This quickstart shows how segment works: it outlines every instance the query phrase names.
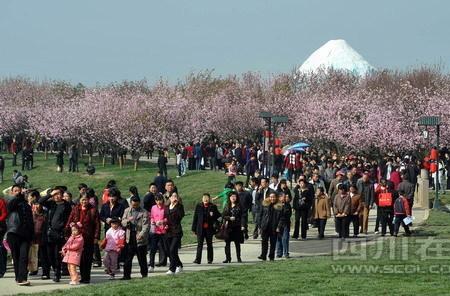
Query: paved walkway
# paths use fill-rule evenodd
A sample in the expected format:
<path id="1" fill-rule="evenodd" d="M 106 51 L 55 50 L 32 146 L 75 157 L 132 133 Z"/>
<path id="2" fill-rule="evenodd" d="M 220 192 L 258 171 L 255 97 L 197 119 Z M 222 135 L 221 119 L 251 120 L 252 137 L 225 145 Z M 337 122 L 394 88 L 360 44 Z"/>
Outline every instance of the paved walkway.
<path id="1" fill-rule="evenodd" d="M 210 265 L 206 264 L 206 250 L 204 250 L 203 257 L 203 264 L 199 265 L 191 263 L 195 259 L 196 247 L 191 245 L 184 247 L 180 250 L 180 258 L 184 265 L 184 271 L 187 272 L 216 269 L 232 265 L 243 265 L 254 264 L 260 261 L 256 258 L 260 255 L 260 241 L 251 239 L 242 244 L 242 257 L 244 263 L 221 264 L 225 260 L 224 251 L 224 242 L 218 241 L 214 245 L 215 262 Z M 309 229 L 308 234 L 307 241 L 295 240 L 291 239 L 290 248 L 290 254 L 292 258 L 298 258 L 307 256 L 330 255 L 349 245 L 337 243 L 339 240 L 335 236 L 333 219 L 329 219 L 326 228 L 326 238 L 322 240 L 317 239 L 317 229 Z M 67 277 L 62 279 L 60 283 L 57 284 L 50 280 L 41 280 L 40 277 L 32 277 L 29 279 L 32 285 L 29 287 L 20 287 L 15 284 L 14 279 L 14 275 L 10 267 L 4 278 L 0 279 L 0 295 L 8 295 L 22 293 L 32 293 L 71 288 L 68 284 L 69 280 Z M 373 233 L 377 211 L 373 210 L 370 212 L 369 225 L 369 233 L 367 236 L 363 235 L 358 238 L 353 238 L 346 240 L 351 244 L 371 243 L 380 236 Z M 92 268 L 92 283 L 107 282 L 109 277 L 104 273 L 102 268 Z M 415 218 L 414 224 L 417 225 L 427 219 L 429 211 L 421 209 L 414 209 L 413 214 Z M 162 275 L 167 271 L 167 267 L 155 268 L 155 273 L 150 274 L 150 276 Z M 139 269 L 136 261 L 133 267 L 133 272 L 132 277 L 136 278 L 140 278 Z M 232 262 L 236 259 L 232 243 Z"/>

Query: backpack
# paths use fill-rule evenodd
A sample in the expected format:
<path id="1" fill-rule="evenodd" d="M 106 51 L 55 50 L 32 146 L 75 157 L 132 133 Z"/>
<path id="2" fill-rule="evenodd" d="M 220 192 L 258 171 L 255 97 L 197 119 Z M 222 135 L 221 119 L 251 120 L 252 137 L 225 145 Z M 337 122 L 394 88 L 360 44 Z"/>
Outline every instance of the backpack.
<path id="1" fill-rule="evenodd" d="M 403 199 L 404 198 L 400 197 L 396 199 L 394 205 L 394 213 L 405 213 L 405 211 L 403 203 Z"/>

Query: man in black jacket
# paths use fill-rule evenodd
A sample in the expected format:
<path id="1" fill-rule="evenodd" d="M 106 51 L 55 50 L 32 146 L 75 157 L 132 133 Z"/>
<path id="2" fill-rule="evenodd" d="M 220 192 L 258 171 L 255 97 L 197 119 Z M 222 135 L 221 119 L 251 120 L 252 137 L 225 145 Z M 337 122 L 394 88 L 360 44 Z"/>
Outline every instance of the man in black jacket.
<path id="1" fill-rule="evenodd" d="M 28 254 L 34 233 L 34 226 L 31 208 L 25 199 L 21 191 L 21 187 L 17 185 L 13 185 L 11 189 L 11 196 L 13 197 L 8 204 L 7 208 L 9 215 L 7 221 L 7 241 L 11 249 L 11 252 L 14 264 L 15 279 L 18 285 L 23 286 L 31 285 L 27 279 L 28 273 L 27 266 L 28 268 Z"/>
<path id="2" fill-rule="evenodd" d="M 270 187 L 269 189 L 269 179 L 265 177 L 264 176 L 261 180 L 260 186 L 257 193 L 256 192 L 255 201 L 255 208 L 256 206 L 255 216 L 256 222 L 254 231 L 253 236 L 254 240 L 258 238 L 258 233 L 260 229 L 260 225 L 259 225 L 261 210 L 263 201 L 268 198 L 270 194 L 274 192 Z"/>
<path id="3" fill-rule="evenodd" d="M 301 236 L 302 240 L 306 239 L 308 227 L 308 214 L 311 207 L 314 199 L 314 195 L 313 188 L 312 184 L 307 183 L 303 175 L 299 178 L 298 185 L 294 189 L 293 209 L 295 210 L 295 215 L 294 232 L 291 238 L 298 239 L 299 235 L 300 221 L 301 219 Z"/>
<path id="4" fill-rule="evenodd" d="M 143 205 L 144 209 L 150 212 L 152 207 L 155 205 L 156 205 L 155 196 L 158 192 L 158 191 L 157 187 L 155 183 L 150 183 L 149 185 L 149 189 L 145 196 L 143 198 Z"/>
<path id="5" fill-rule="evenodd" d="M 285 223 L 282 208 L 283 208 L 282 204 L 278 200 L 277 193 L 273 192 L 269 194 L 269 198 L 263 201 L 259 223 L 260 227 L 261 227 L 262 249 L 261 255 L 257 258 L 264 261 L 267 259 L 267 255 L 269 247 L 269 240 L 270 242 L 270 248 L 268 256 L 270 261 L 273 261 L 275 256 L 275 251 L 278 234 L 282 229 Z"/>
<path id="6" fill-rule="evenodd" d="M 65 243 L 65 237 L 67 236 L 64 231 L 66 224 L 71 212 L 71 205 L 63 199 L 63 190 L 59 187 L 57 187 L 48 194 L 46 196 L 39 199 L 40 204 L 48 209 L 48 218 L 46 222 L 47 236 L 47 243 L 48 257 L 51 265 L 54 271 L 54 275 L 53 282 L 59 282 L 61 277 L 61 269 L 62 257 L 60 253 Z M 50 275 L 43 275 L 42 279 L 48 279 Z"/>
<path id="7" fill-rule="evenodd" d="M 197 237 L 197 250 L 196 257 L 193 263 L 200 264 L 202 255 L 203 243 L 206 239 L 207 249 L 207 256 L 208 264 L 212 264 L 213 260 L 213 247 L 212 242 L 213 236 L 215 231 L 214 226 L 218 219 L 221 215 L 216 206 L 210 202 L 210 193 L 204 193 L 202 197 L 202 202 L 197 204 L 195 210 L 192 225 L 192 231 Z"/>
<path id="8" fill-rule="evenodd" d="M 242 210 L 242 224 L 244 227 L 244 238 L 247 239 L 249 238 L 248 233 L 248 216 L 250 209 L 251 211 L 252 203 L 252 197 L 250 193 L 250 192 L 244 190 L 243 182 L 238 180 L 235 184 L 235 190 L 238 192 L 240 205 Z"/>

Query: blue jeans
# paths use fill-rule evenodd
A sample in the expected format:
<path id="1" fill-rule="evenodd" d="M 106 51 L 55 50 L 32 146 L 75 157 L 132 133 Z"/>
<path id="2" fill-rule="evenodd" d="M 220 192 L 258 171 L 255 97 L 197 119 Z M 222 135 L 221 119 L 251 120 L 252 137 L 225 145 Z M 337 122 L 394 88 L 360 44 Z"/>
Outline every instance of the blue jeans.
<path id="1" fill-rule="evenodd" d="M 290 228 L 285 226 L 282 232 L 278 234 L 277 241 L 277 256 L 280 257 L 285 256 L 289 256 L 289 246 L 290 234 L 289 236 Z"/>
<path id="2" fill-rule="evenodd" d="M 198 157 L 200 158 L 196 158 L 196 170 L 200 170 L 201 168 L 201 163 L 202 157 Z"/>

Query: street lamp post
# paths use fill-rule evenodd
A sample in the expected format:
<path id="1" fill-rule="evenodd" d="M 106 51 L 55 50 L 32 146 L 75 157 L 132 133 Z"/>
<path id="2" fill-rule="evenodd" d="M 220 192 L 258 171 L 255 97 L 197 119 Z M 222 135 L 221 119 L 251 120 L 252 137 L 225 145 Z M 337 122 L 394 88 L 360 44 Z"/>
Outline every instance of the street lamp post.
<path id="1" fill-rule="evenodd" d="M 267 137 L 268 139 L 266 148 L 266 135 L 264 130 L 263 154 L 263 161 L 262 174 L 267 177 L 273 172 L 273 161 L 271 161 L 270 150 L 270 146 L 274 147 L 275 134 L 275 130 L 277 125 L 285 125 L 288 121 L 288 116 L 282 116 L 274 115 L 270 112 L 260 112 L 259 117 L 263 119 L 267 125 L 268 131 Z M 274 130 L 274 134 L 272 136 L 272 126 Z M 265 154 L 267 149 L 267 155 Z"/>
<path id="2" fill-rule="evenodd" d="M 263 137 L 264 135 L 263 145 L 262 164 L 262 172 L 261 172 L 263 176 L 267 177 L 267 168 L 266 161 L 268 161 L 266 158 L 266 148 L 269 149 L 266 145 L 266 130 L 264 130 Z M 269 134 L 268 144 L 270 144 L 270 136 L 272 120 L 273 114 L 270 112 L 260 112 L 259 117 L 263 119 L 265 122 L 268 128 Z"/>
<path id="3" fill-rule="evenodd" d="M 427 138 L 428 136 L 428 132 L 427 127 L 430 126 L 435 126 L 436 128 L 436 149 L 438 149 L 439 151 L 440 141 L 439 143 L 440 137 L 440 132 L 441 118 L 437 116 L 428 116 L 424 117 L 419 118 L 419 126 L 424 126 L 425 130 L 423 132 L 424 137 Z M 440 205 L 439 204 L 439 155 L 436 161 L 436 167 L 435 190 L 435 197 L 433 205 L 433 209 L 439 209 Z"/>
<path id="4" fill-rule="evenodd" d="M 273 116 L 272 118 L 273 130 L 272 143 L 273 155 L 275 155 L 275 145 L 276 133 L 276 129 L 278 125 L 281 126 L 282 126 L 286 125 L 288 121 L 288 118 L 289 117 L 281 115 L 283 116 Z M 271 164 L 269 173 L 272 174 L 274 171 L 274 160 Z M 275 160 L 275 156 L 274 157 L 273 159 Z"/>

